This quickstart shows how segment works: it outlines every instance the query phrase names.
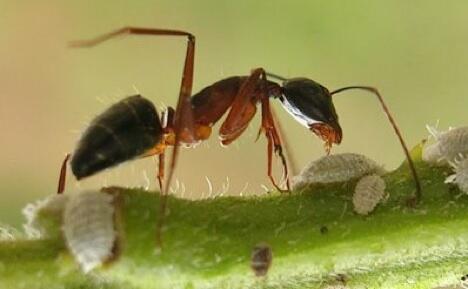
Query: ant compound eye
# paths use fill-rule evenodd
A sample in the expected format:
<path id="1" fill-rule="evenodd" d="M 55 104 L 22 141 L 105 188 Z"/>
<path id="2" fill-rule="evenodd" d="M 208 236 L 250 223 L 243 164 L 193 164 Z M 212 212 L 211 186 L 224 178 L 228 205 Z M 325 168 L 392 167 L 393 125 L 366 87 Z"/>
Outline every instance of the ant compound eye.
<path id="1" fill-rule="evenodd" d="M 90 191 L 74 194 L 66 205 L 63 220 L 63 230 L 66 244 L 73 255 L 82 268 L 84 272 L 88 272 L 113 258 L 113 252 L 117 244 L 117 235 L 114 224 L 114 213 L 113 196 L 105 193 Z"/>

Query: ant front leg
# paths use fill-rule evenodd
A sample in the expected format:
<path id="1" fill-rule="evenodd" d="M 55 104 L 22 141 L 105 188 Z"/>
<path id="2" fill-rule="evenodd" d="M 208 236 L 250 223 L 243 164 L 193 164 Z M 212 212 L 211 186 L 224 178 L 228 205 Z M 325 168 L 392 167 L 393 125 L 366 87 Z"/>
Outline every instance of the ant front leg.
<path id="1" fill-rule="evenodd" d="M 282 160 L 285 175 L 287 179 L 287 189 L 289 192 L 289 181 L 287 177 L 288 173 L 286 160 L 282 152 L 282 148 L 280 139 L 275 127 L 272 115 L 269 107 L 267 83 L 264 69 L 258 68 L 253 70 L 251 74 L 244 82 L 234 100 L 230 111 L 226 119 L 220 129 L 220 136 L 223 144 L 226 145 L 230 143 L 242 134 L 255 114 L 256 112 L 256 102 L 262 101 L 262 129 L 264 129 L 268 142 L 268 176 L 275 188 L 282 192 L 286 191 L 281 189 L 272 176 L 271 170 L 272 166 L 272 161 L 273 149 L 276 151 Z"/>
<path id="2" fill-rule="evenodd" d="M 267 139 L 268 143 L 268 168 L 267 170 L 268 176 L 275 187 L 281 192 L 290 192 L 290 186 L 288 170 L 286 158 L 283 154 L 283 150 L 280 138 L 277 129 L 276 129 L 268 98 L 264 97 L 261 104 L 262 106 L 262 126 L 261 130 L 263 130 Z M 272 175 L 272 163 L 273 147 L 275 153 L 280 157 L 283 167 L 283 176 L 286 180 L 287 191 L 280 188 L 276 183 Z"/>

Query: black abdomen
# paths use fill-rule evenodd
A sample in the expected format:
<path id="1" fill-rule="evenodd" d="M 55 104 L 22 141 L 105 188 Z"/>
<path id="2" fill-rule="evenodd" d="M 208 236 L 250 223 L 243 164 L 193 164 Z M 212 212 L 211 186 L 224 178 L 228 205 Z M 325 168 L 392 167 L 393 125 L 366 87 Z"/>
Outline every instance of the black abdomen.
<path id="1" fill-rule="evenodd" d="M 72 173 L 79 179 L 92 175 L 97 172 L 131 159 L 140 156 L 153 147 L 161 140 L 162 134 L 162 129 L 158 114 L 153 104 L 148 100 L 139 95 L 135 95 L 126 98 L 113 105 L 93 120 L 82 136 L 73 154 L 71 162 Z"/>

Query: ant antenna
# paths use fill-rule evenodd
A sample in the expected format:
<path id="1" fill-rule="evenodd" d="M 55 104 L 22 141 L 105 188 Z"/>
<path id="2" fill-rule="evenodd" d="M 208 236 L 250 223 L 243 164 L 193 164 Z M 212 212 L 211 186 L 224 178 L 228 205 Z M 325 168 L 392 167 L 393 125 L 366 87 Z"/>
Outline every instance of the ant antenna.
<path id="1" fill-rule="evenodd" d="M 266 76 L 282 81 L 284 81 L 288 80 L 287 78 L 280 76 L 279 75 L 268 72 L 266 72 Z"/>
<path id="2" fill-rule="evenodd" d="M 365 90 L 375 94 L 380 102 L 384 111 L 388 118 L 401 144 L 407 159 L 410 169 L 412 173 L 416 188 L 416 201 L 419 201 L 421 198 L 421 186 L 420 181 L 415 168 L 413 161 L 410 156 L 409 151 L 404 141 L 400 131 L 396 123 L 384 101 L 382 96 L 376 88 L 367 86 L 351 86 L 347 87 L 344 87 L 331 92 L 330 94 L 333 95 L 341 92 L 347 90 L 356 89 Z"/>

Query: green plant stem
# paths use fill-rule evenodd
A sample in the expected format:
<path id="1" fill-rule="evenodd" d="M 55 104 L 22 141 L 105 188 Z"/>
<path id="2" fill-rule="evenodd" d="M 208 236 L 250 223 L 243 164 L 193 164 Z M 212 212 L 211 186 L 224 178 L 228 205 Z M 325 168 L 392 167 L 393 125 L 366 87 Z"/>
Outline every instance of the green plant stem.
<path id="1" fill-rule="evenodd" d="M 115 261 L 86 275 L 82 273 L 68 252 L 59 232 L 59 223 L 49 228 L 51 232 L 49 239 L 30 241 L 18 240 L 0 243 L 0 288 L 323 288 L 331 284 L 344 283 L 351 288 L 429 288 L 458 283 L 462 275 L 468 274 L 468 196 L 443 183 L 449 170 L 442 168 L 432 168 L 421 162 L 418 151 L 413 151 L 423 188 L 423 201 L 414 208 L 407 207 L 407 199 L 415 190 L 406 164 L 384 177 L 390 197 L 369 216 L 363 217 L 354 213 L 351 200 L 355 181 L 339 184 L 313 186 L 305 191 L 289 195 L 276 193 L 259 197 L 223 197 L 194 201 L 170 197 L 164 237 L 164 249 L 158 250 L 155 245 L 156 219 L 159 199 L 158 194 L 129 189 L 118 189 L 121 236 L 121 253 Z M 250 254 L 254 246 L 262 242 L 269 244 L 273 251 L 273 264 L 266 278 L 256 278 L 250 268 Z"/>

